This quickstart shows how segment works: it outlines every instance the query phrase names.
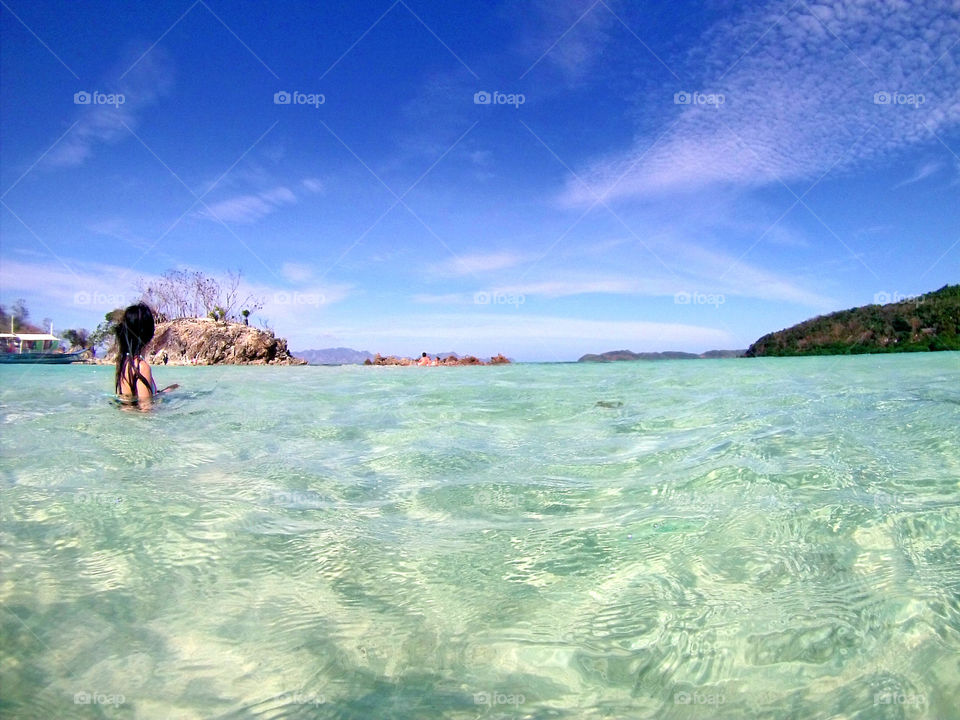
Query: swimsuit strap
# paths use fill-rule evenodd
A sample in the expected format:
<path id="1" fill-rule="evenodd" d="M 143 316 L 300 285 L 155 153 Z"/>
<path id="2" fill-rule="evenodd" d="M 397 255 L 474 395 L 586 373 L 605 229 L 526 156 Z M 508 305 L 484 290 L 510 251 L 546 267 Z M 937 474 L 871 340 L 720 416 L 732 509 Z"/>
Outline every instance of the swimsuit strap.
<path id="1" fill-rule="evenodd" d="M 128 377 L 128 382 L 130 382 L 130 390 L 133 395 L 136 396 L 136 385 L 138 381 L 143 382 L 143 384 L 149 388 L 153 395 L 153 388 L 141 372 L 139 368 L 139 362 L 143 360 L 142 356 L 137 355 L 133 369 L 135 373 L 131 382 Z M 129 358 L 132 363 L 134 358 Z"/>

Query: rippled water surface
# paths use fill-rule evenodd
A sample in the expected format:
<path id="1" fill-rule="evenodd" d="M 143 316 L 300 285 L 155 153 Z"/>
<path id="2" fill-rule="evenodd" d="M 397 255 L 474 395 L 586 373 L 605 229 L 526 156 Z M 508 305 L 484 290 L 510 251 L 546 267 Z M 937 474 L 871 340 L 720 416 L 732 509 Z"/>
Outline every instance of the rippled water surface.
<path id="1" fill-rule="evenodd" d="M 18 718 L 946 718 L 957 717 L 960 675 L 960 355 L 914 355 L 466 368 L 157 368 L 158 383 L 180 382 L 181 391 L 146 414 L 122 409 L 109 401 L 110 367 L 0 367 L 0 481 L 2 485 L 0 595 L 0 716 Z"/>

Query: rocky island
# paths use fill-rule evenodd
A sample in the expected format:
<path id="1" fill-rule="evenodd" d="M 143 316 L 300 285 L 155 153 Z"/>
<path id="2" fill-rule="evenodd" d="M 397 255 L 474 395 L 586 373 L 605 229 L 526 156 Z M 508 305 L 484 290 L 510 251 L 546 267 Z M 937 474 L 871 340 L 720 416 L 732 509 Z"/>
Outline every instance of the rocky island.
<path id="1" fill-rule="evenodd" d="M 148 346 L 146 358 L 152 365 L 163 364 L 165 354 L 169 365 L 305 365 L 306 361 L 292 356 L 288 349 L 286 340 L 275 336 L 272 331 L 259 329 L 240 323 L 220 321 L 209 318 L 183 318 L 157 323 L 154 338 Z M 115 357 L 108 356 L 106 360 L 111 363 L 115 362 Z"/>

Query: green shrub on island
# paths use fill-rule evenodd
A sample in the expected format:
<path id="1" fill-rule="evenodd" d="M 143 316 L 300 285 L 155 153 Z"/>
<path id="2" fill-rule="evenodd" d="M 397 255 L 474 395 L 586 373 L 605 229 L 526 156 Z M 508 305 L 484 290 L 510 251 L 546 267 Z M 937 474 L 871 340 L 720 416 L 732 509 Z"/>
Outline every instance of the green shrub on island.
<path id="1" fill-rule="evenodd" d="M 787 329 L 765 335 L 752 344 L 745 353 L 746 357 L 817 355 L 847 355 L 896 352 L 960 351 L 960 285 L 947 285 L 939 290 L 897 302 L 880 305 L 874 304 L 836 312 L 813 318 Z"/>

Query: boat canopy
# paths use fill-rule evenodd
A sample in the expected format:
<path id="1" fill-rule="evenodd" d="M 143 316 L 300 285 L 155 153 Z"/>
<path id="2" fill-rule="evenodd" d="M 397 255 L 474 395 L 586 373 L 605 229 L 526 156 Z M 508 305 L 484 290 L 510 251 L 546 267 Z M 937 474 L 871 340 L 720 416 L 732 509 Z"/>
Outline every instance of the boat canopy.
<path id="1" fill-rule="evenodd" d="M 0 352 L 6 355 L 13 353 L 40 353 L 58 351 L 60 343 L 60 339 L 50 333 L 0 333 Z"/>
<path id="2" fill-rule="evenodd" d="M 45 333 L 17 333 L 13 334 L 7 333 L 0 333 L 0 338 L 15 338 L 26 341 L 38 341 L 54 340 L 59 341 L 59 338 L 51 334 Z"/>

